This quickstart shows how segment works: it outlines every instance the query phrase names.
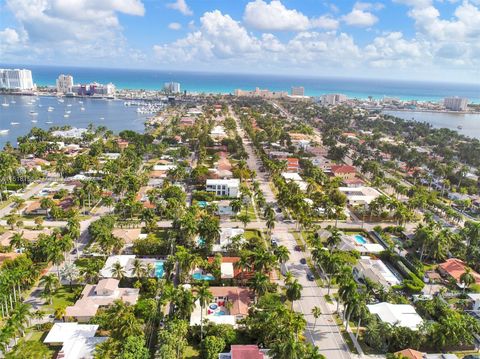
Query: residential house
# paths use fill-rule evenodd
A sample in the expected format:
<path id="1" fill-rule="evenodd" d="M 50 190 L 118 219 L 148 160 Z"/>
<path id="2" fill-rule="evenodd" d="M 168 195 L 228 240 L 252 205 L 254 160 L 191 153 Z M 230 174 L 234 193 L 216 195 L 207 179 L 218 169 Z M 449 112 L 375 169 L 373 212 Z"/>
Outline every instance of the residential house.
<path id="1" fill-rule="evenodd" d="M 400 281 L 390 269 L 379 259 L 375 259 L 368 256 L 362 256 L 358 262 L 353 269 L 354 276 L 358 279 L 363 278 L 363 279 L 367 278 L 381 285 L 386 289 L 390 288 L 392 286 L 400 284 Z"/>
<path id="2" fill-rule="evenodd" d="M 259 349 L 258 345 L 231 345 L 229 353 L 220 353 L 218 358 L 221 359 L 268 359 L 268 350 L 264 349 Z"/>
<path id="3" fill-rule="evenodd" d="M 333 165 L 332 164 L 331 169 L 332 174 L 336 177 L 342 178 L 342 180 L 351 180 L 355 179 L 357 172 L 356 168 L 354 166 L 344 165 Z"/>
<path id="4" fill-rule="evenodd" d="M 287 172 L 291 172 L 298 173 L 299 169 L 300 169 L 299 160 L 298 158 L 290 157 L 289 156 L 286 160 L 287 164 Z"/>
<path id="5" fill-rule="evenodd" d="M 460 280 L 461 276 L 465 272 L 468 267 L 464 262 L 459 259 L 455 258 L 451 258 L 442 263 L 438 267 L 438 271 L 444 276 L 449 277 L 454 279 L 459 287 L 463 289 L 463 285 Z M 480 274 L 472 270 L 471 273 L 475 279 L 475 284 L 480 284 Z"/>
<path id="6" fill-rule="evenodd" d="M 99 307 L 111 305 L 115 300 L 120 300 L 133 306 L 138 301 L 139 293 L 139 289 L 135 288 L 119 288 L 119 280 L 111 278 L 106 279 L 101 279 L 97 285 L 86 285 L 82 292 L 79 300 L 72 306 L 68 306 L 65 311 L 65 318 L 73 318 L 80 322 L 87 322 L 94 317 Z"/>
<path id="7" fill-rule="evenodd" d="M 54 346 L 58 346 L 63 345 L 67 341 L 74 338 L 89 338 L 94 337 L 99 325 L 81 324 L 74 322 L 70 322 L 68 323 L 54 323 L 52 327 L 43 342 L 50 345 Z"/>
<path id="8" fill-rule="evenodd" d="M 290 181 L 294 182 L 295 183 L 299 186 L 300 190 L 305 191 L 307 190 L 308 185 L 298 173 L 296 173 L 282 172 L 281 175 L 287 182 Z"/>
<path id="9" fill-rule="evenodd" d="M 206 179 L 206 191 L 213 192 L 218 196 L 236 198 L 238 197 L 240 193 L 239 191 L 240 183 L 240 179 Z"/>
<path id="10" fill-rule="evenodd" d="M 378 198 L 382 194 L 374 188 L 370 187 L 363 186 L 355 188 L 347 187 L 340 187 L 337 189 L 347 196 L 347 201 L 348 205 L 353 206 L 362 206 L 370 204 L 374 199 Z"/>
<path id="11" fill-rule="evenodd" d="M 253 271 L 243 270 L 235 264 L 240 261 L 240 257 L 222 257 L 220 272 L 221 270 L 221 279 L 241 279 L 250 278 L 254 273 Z M 216 257 L 208 257 L 207 259 L 209 263 L 213 263 Z"/>
<path id="12" fill-rule="evenodd" d="M 232 201 L 228 200 L 221 200 L 216 202 L 218 209 L 217 214 L 221 216 L 232 216 L 237 214 L 238 213 L 234 211 L 230 203 Z"/>
<path id="13" fill-rule="evenodd" d="M 219 241 L 213 245 L 212 251 L 216 252 L 220 252 L 224 251 L 227 246 L 231 243 L 231 239 L 234 237 L 238 236 L 242 236 L 242 240 L 244 240 L 244 230 L 240 228 L 234 228 L 229 227 L 225 228 L 221 228 L 220 237 Z"/>
<path id="14" fill-rule="evenodd" d="M 382 303 L 367 305 L 369 312 L 378 316 L 378 318 L 382 321 L 390 324 L 408 328 L 412 330 L 418 330 L 419 326 L 423 323 L 422 319 L 418 314 L 413 306 L 408 304 L 394 304 L 383 302 Z"/>

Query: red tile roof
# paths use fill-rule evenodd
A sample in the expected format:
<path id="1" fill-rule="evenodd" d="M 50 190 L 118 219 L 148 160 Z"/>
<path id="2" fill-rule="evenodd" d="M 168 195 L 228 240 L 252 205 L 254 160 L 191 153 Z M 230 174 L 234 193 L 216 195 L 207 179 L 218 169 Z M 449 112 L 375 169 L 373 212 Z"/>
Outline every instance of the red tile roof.
<path id="1" fill-rule="evenodd" d="M 231 348 L 231 358 L 234 359 L 264 359 L 264 355 L 260 352 L 259 348 L 255 345 L 232 345 Z"/>
<path id="2" fill-rule="evenodd" d="M 397 355 L 401 355 L 402 358 L 405 357 L 409 359 L 423 359 L 423 353 L 420 352 L 409 348 L 401 351 L 396 352 L 395 354 Z"/>
<path id="3" fill-rule="evenodd" d="M 452 277 L 458 282 L 460 282 L 460 278 L 463 273 L 468 266 L 463 262 L 459 259 L 455 258 L 451 258 L 439 265 L 439 268 L 450 275 Z M 480 284 L 480 274 L 472 270 L 471 273 L 474 277 L 477 284 Z"/>
<path id="4" fill-rule="evenodd" d="M 357 172 L 355 167 L 347 165 L 333 165 L 331 166 L 331 170 L 334 174 L 337 173 L 355 173 Z"/>

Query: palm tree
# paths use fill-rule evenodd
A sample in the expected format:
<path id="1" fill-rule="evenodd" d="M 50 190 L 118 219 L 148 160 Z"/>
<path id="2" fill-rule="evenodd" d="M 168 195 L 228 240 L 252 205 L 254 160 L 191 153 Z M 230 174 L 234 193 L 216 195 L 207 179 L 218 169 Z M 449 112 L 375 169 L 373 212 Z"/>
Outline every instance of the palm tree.
<path id="1" fill-rule="evenodd" d="M 72 282 L 76 280 L 79 276 L 79 271 L 75 264 L 73 263 L 65 263 L 65 264 L 61 272 L 62 277 L 69 281 L 70 290 L 74 289 L 73 288 L 72 286 Z"/>
<path id="2" fill-rule="evenodd" d="M 249 283 L 249 287 L 252 288 L 255 294 L 255 300 L 258 301 L 258 298 L 267 293 L 270 288 L 270 284 L 271 284 L 268 276 L 261 272 L 256 271 L 254 275 L 250 280 Z"/>
<path id="3" fill-rule="evenodd" d="M 242 203 L 240 199 L 235 199 L 231 201 L 230 202 L 230 206 L 235 214 L 241 211 Z"/>
<path id="4" fill-rule="evenodd" d="M 243 223 L 244 229 L 246 228 L 247 224 L 251 222 L 251 221 L 250 217 L 248 213 L 242 213 L 237 216 L 237 217 L 239 221 Z"/>
<path id="5" fill-rule="evenodd" d="M 18 231 L 16 234 L 15 232 L 10 241 L 10 246 L 14 247 L 16 249 L 20 252 L 24 252 L 23 251 L 26 246 L 28 242 L 27 241 L 23 236 L 23 231 L 22 233 L 18 233 Z"/>
<path id="6" fill-rule="evenodd" d="M 274 249 L 274 253 L 277 259 L 280 263 L 284 263 L 289 260 L 290 254 L 290 253 L 287 247 L 282 245 L 280 246 L 279 246 Z"/>
<path id="7" fill-rule="evenodd" d="M 317 306 L 316 305 L 313 309 L 312 307 L 312 314 L 314 317 L 315 318 L 313 331 L 315 331 L 316 326 L 317 322 L 317 319 L 321 316 L 322 312 L 321 313 L 321 308 Z"/>
<path id="8" fill-rule="evenodd" d="M 467 290 L 474 282 L 475 284 L 475 278 L 471 272 L 471 269 L 467 267 L 465 270 L 465 272 L 461 274 L 460 279 L 460 283 L 463 284 L 463 291 L 464 293 L 466 288 Z"/>
<path id="9" fill-rule="evenodd" d="M 126 272 L 125 271 L 122 265 L 117 260 L 112 266 L 111 272 L 113 277 L 119 280 L 125 277 Z"/>
<path id="10" fill-rule="evenodd" d="M 208 304 L 212 302 L 214 298 L 212 293 L 210 291 L 207 284 L 203 283 L 202 285 L 197 287 L 196 290 L 196 300 L 198 300 L 201 308 L 201 343 L 203 340 L 203 315 L 204 309 Z"/>
<path id="11" fill-rule="evenodd" d="M 55 290 L 60 286 L 60 282 L 58 277 L 56 275 L 52 274 L 48 274 L 44 276 L 40 279 L 40 284 L 44 286 L 44 287 L 43 291 L 44 295 L 48 296 L 50 300 L 49 301 L 51 305 L 52 303 L 52 295 Z"/>
<path id="12" fill-rule="evenodd" d="M 146 269 L 142 262 L 142 261 L 137 258 L 135 258 L 132 264 L 133 270 L 132 268 L 132 273 L 135 277 L 140 278 L 144 275 L 146 271 L 144 270 Z"/>
<path id="13" fill-rule="evenodd" d="M 303 287 L 298 281 L 297 279 L 296 279 L 291 282 L 286 284 L 286 293 L 287 299 L 291 301 L 291 309 L 293 309 L 293 303 L 295 300 L 299 300 L 301 298 L 301 294 Z"/>

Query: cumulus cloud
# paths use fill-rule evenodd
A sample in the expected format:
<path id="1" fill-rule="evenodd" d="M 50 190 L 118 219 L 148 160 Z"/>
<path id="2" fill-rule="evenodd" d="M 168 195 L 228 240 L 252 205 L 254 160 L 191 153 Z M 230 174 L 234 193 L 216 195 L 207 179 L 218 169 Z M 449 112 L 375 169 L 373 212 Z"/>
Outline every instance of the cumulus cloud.
<path id="1" fill-rule="evenodd" d="M 176 0 L 175 2 L 167 4 L 167 7 L 172 9 L 177 10 L 186 16 L 190 16 L 193 15 L 193 11 L 191 10 L 186 2 L 186 0 Z"/>
<path id="2" fill-rule="evenodd" d="M 145 11 L 143 4 L 140 0 L 105 0 L 101 1 L 89 0 L 39 0 L 35 1 L 23 0 L 7 0 L 6 4 L 19 24 L 18 32 L 25 33 L 31 51 L 53 56 L 73 55 L 87 52 L 91 56 L 101 57 L 110 56 L 124 48 L 124 41 L 118 17 L 119 13 L 136 16 L 143 16 Z"/>
<path id="3" fill-rule="evenodd" d="M 176 22 L 173 22 L 168 25 L 168 27 L 169 29 L 174 30 L 180 30 L 182 27 L 180 23 Z"/>
<path id="4" fill-rule="evenodd" d="M 342 19 L 348 26 L 363 27 L 370 27 L 378 22 L 378 18 L 373 13 L 369 11 L 373 9 L 378 10 L 382 8 L 382 4 L 378 5 L 370 3 L 356 2 L 351 12 L 343 16 L 342 15 Z"/>
<path id="5" fill-rule="evenodd" d="M 339 22 L 330 16 L 326 15 L 316 18 L 311 19 L 296 9 L 288 9 L 278 0 L 272 0 L 269 3 L 263 0 L 255 0 L 247 4 L 245 10 L 243 18 L 246 25 L 258 30 L 269 31 L 304 31 L 313 28 L 336 29 Z"/>
<path id="6" fill-rule="evenodd" d="M 9 45 L 14 45 L 19 43 L 20 41 L 20 37 L 16 30 L 8 27 L 1 31 L 0 32 L 0 40 L 2 44 Z"/>

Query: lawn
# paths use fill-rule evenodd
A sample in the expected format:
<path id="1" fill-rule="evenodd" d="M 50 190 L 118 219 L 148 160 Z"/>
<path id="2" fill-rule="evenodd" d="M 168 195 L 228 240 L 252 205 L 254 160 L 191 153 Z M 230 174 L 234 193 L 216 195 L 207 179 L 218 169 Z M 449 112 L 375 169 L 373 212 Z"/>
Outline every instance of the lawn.
<path id="1" fill-rule="evenodd" d="M 260 231 L 253 229 L 246 229 L 244 235 L 245 239 L 248 240 L 254 238 L 260 238 L 262 237 Z"/>
<path id="2" fill-rule="evenodd" d="M 79 288 L 82 286 L 78 286 L 73 285 L 71 290 L 69 286 L 63 286 L 58 289 L 54 294 L 52 304 L 48 303 L 41 309 L 49 312 L 53 312 L 56 308 L 61 307 L 65 308 L 66 307 L 74 304 L 76 300 L 76 293 L 75 288 Z"/>

